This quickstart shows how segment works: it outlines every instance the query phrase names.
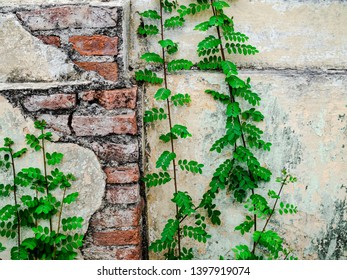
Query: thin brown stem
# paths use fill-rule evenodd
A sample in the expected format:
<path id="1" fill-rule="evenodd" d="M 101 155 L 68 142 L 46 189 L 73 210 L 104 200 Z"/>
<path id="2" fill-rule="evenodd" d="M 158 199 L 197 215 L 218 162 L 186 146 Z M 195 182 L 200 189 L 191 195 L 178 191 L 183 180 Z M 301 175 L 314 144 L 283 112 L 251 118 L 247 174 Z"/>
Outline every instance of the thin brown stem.
<path id="1" fill-rule="evenodd" d="M 42 150 L 44 166 L 44 170 L 45 184 L 46 191 L 47 197 L 49 194 L 48 186 L 47 171 L 47 165 L 46 158 L 45 147 L 44 136 L 42 139 Z M 53 229 L 52 224 L 52 218 L 49 219 L 50 227 L 50 228 L 51 233 Z M 41 130 L 41 134 L 45 133 L 43 132 L 45 131 Z"/>
<path id="2" fill-rule="evenodd" d="M 168 89 L 167 74 L 166 59 L 165 50 L 163 47 L 162 49 L 163 67 L 164 77 L 164 81 L 165 89 Z M 160 3 L 160 25 L 161 39 L 164 40 L 164 33 L 163 14 L 163 8 L 161 0 Z M 176 166 L 176 162 L 174 158 L 172 162 L 173 168 L 174 179 L 173 177 L 175 193 L 179 192 L 178 191 L 177 181 Z M 180 258 L 181 250 L 181 238 L 180 227 L 180 223 L 179 223 L 177 235 L 178 253 L 179 258 Z M 170 103 L 168 99 L 167 100 L 167 104 L 168 116 L 169 126 L 170 132 L 172 129 L 172 120 Z M 175 153 L 174 145 L 172 137 L 171 137 L 170 141 L 172 154 L 173 153 Z M 176 205 L 176 217 L 178 217 L 179 210 L 177 204 Z"/>
<path id="3" fill-rule="evenodd" d="M 17 187 L 15 183 L 16 175 L 16 171 L 14 161 L 13 152 L 11 147 L 9 147 L 10 149 L 10 154 L 12 166 L 13 180 L 14 194 L 14 198 L 15 206 L 19 205 L 18 204 L 17 199 Z M 19 212 L 17 208 L 16 213 L 18 226 L 17 229 L 17 236 L 18 248 L 20 247 L 21 241 L 21 226 Z"/>
<path id="4" fill-rule="evenodd" d="M 221 34 L 220 27 L 216 25 L 217 33 L 218 37 L 221 42 L 220 46 L 220 50 L 223 62 L 224 61 L 226 61 L 226 57 L 225 52 L 222 41 L 223 42 Z M 235 98 L 233 94 L 233 91 L 232 87 L 228 84 L 230 99 L 231 102 L 235 102 Z M 257 216 L 255 213 L 253 216 L 254 224 L 253 228 L 255 232 L 257 229 Z M 244 135 L 241 128 L 241 134 L 242 145 L 246 148 L 247 146 Z M 215 16 L 217 16 L 217 12 L 215 8 L 213 6 L 214 0 L 211 0 L 211 5 L 214 17 Z M 249 169 L 248 168 L 248 172 L 252 181 L 255 181 L 253 175 Z M 237 116 L 237 120 L 241 127 L 241 121 L 239 116 Z M 253 247 L 252 251 L 254 254 L 255 246 L 255 242 L 253 242 Z M 254 189 L 251 190 L 252 195 L 254 195 Z M 237 147 L 236 142 L 235 144 L 235 150 Z"/>
<path id="5" fill-rule="evenodd" d="M 282 183 L 279 191 L 277 195 L 277 197 L 274 204 L 269 216 L 266 221 L 264 225 L 258 240 L 257 241 L 254 246 L 254 251 L 258 244 L 261 238 L 261 237 L 265 230 L 267 226 L 275 211 L 276 206 L 278 202 L 280 196 L 284 186 L 286 183 L 287 179 L 289 176 L 288 174 L 284 179 Z"/>

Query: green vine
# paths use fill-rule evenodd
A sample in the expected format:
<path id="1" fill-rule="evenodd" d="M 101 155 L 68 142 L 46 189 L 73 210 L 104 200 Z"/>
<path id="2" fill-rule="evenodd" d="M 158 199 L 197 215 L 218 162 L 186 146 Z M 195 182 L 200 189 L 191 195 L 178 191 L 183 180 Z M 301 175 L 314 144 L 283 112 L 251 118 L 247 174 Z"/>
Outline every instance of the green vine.
<path id="1" fill-rule="evenodd" d="M 239 231 L 241 235 L 250 234 L 253 246 L 242 244 L 232 248 L 234 255 L 224 257 L 238 259 L 296 259 L 290 250 L 285 247 L 285 240 L 276 232 L 267 228 L 274 214 L 295 214 L 297 210 L 296 206 L 280 201 L 282 192 L 285 186 L 297 180 L 284 169 L 281 176 L 277 180 L 280 184 L 279 191 L 269 190 L 266 198 L 256 191 L 271 180 L 272 172 L 261 164 L 255 154 L 270 151 L 272 144 L 262 139 L 264 132 L 255 124 L 263 121 L 265 117 L 257 108 L 260 104 L 261 98 L 252 88 L 250 77 L 244 80 L 240 77 L 237 65 L 227 58 L 227 54 L 232 55 L 254 55 L 259 52 L 254 46 L 247 44 L 248 36 L 235 30 L 233 18 L 224 13 L 224 9 L 231 6 L 224 0 L 199 0 L 186 6 L 173 1 L 160 1 L 159 12 L 152 10 L 145 11 L 140 14 L 148 20 L 148 25 L 142 23 L 138 30 L 138 34 L 149 36 L 160 35 L 162 39 L 158 42 L 162 49 L 161 55 L 152 52 L 143 54 L 141 58 L 150 63 L 154 63 L 163 67 L 163 78 L 157 77 L 157 74 L 148 69 L 136 71 L 135 76 L 137 80 L 154 84 L 164 83 L 164 87 L 159 89 L 153 97 L 158 101 L 166 101 L 166 111 L 162 108 L 153 108 L 145 112 L 144 121 L 148 123 L 160 120 L 169 122 L 169 132 L 160 136 L 160 140 L 171 145 L 171 150 L 163 152 L 157 161 L 156 167 L 161 168 L 163 172 L 148 174 L 142 179 L 149 188 L 163 185 L 173 180 L 175 188 L 173 201 L 176 205 L 176 217 L 168 221 L 164 228 L 161 237 L 150 245 L 148 249 L 158 252 L 166 250 L 165 257 L 169 259 L 192 259 L 194 255 L 191 249 L 181 248 L 181 237 L 188 237 L 204 242 L 211 236 L 206 233 L 206 218 L 200 214 L 202 209 L 206 211 L 209 219 L 213 225 L 221 225 L 221 211 L 217 209 L 215 199 L 222 189 L 233 195 L 235 203 L 240 203 L 249 213 L 243 222 L 235 227 L 234 231 Z M 204 91 L 225 106 L 225 134 L 212 145 L 210 151 L 220 153 L 226 149 L 231 149 L 232 157 L 224 160 L 215 170 L 208 189 L 197 206 L 192 203 L 192 199 L 187 192 L 183 193 L 178 190 L 177 167 L 183 170 L 201 174 L 203 165 L 193 160 L 181 159 L 176 162 L 175 140 L 192 136 L 184 126 L 171 124 L 171 106 L 183 106 L 190 102 L 190 95 L 177 93 L 175 96 L 167 86 L 167 73 L 183 70 L 190 70 L 194 64 L 190 61 L 185 59 L 168 60 L 168 56 L 178 51 L 178 43 L 164 37 L 164 30 L 183 26 L 186 16 L 198 14 L 203 11 L 210 11 L 210 17 L 206 21 L 196 24 L 195 30 L 210 33 L 197 45 L 197 53 L 201 60 L 195 65 L 201 70 L 218 71 L 224 74 L 228 92 L 224 93 L 209 89 Z M 195 226 L 183 225 L 187 217 L 195 215 Z M 171 13 L 175 8 L 178 14 L 163 20 L 163 12 Z M 167 171 L 172 162 L 173 178 Z M 158 26 L 152 23 L 156 21 L 161 21 Z"/>
<path id="2" fill-rule="evenodd" d="M 5 138 L 3 147 L 0 147 L 0 167 L 7 177 L 13 177 L 11 184 L 0 184 L 0 197 L 4 198 L 13 197 L 13 204 L 7 204 L 0 209 L 0 236 L 10 239 L 16 239 L 16 245 L 10 249 L 11 259 L 16 260 L 31 260 L 38 259 L 42 260 L 61 259 L 74 259 L 77 255 L 77 249 L 81 247 L 83 242 L 83 235 L 72 232 L 82 227 L 83 222 L 83 218 L 79 217 L 72 217 L 62 218 L 65 204 L 70 204 L 76 201 L 78 197 L 78 192 L 67 194 L 70 189 L 75 178 L 72 174 L 65 174 L 56 167 L 52 168 L 61 163 L 63 159 L 63 154 L 55 152 L 51 153 L 46 152 L 45 147 L 47 141 L 52 142 L 52 132 L 45 132 L 46 123 L 43 121 L 35 121 L 35 127 L 41 133 L 37 136 L 33 134 L 26 134 L 26 142 L 29 147 L 37 152 L 41 151 L 43 160 L 43 173 L 41 169 L 32 167 L 24 168 L 17 172 L 16 169 L 16 160 L 24 155 L 29 149 L 24 148 L 16 152 L 13 150 L 14 142 L 9 138 Z M 52 194 L 59 189 L 64 193 L 60 201 Z M 24 238 L 22 230 L 31 231 L 31 237 Z M 58 218 L 57 229 L 53 229 L 52 218 Z M 0 242 L 0 252 L 7 250 Z M 20 187 L 25 194 L 20 195 L 17 193 Z M 49 166 L 52 167 L 49 174 Z M 32 191 L 34 195 L 29 195 Z"/>
<path id="3" fill-rule="evenodd" d="M 163 78 L 158 77 L 157 74 L 148 69 L 140 70 L 135 73 L 135 80 L 155 84 L 163 84 L 162 88 L 158 89 L 154 95 L 154 99 L 162 103 L 165 108 L 152 108 L 146 111 L 144 115 L 144 123 L 151 123 L 157 121 L 168 121 L 169 131 L 165 134 L 160 135 L 159 140 L 169 144 L 170 149 L 163 151 L 157 160 L 156 167 L 163 172 L 148 174 L 144 176 L 143 180 L 148 188 L 166 184 L 173 181 L 174 189 L 173 197 L 171 200 L 175 205 L 175 216 L 167 221 L 161 234 L 161 238 L 154 241 L 150 244 L 149 249 L 156 253 L 163 252 L 166 259 L 191 259 L 194 257 L 193 252 L 193 248 L 187 248 L 182 246 L 182 238 L 190 238 L 205 243 L 210 236 L 206 230 L 205 217 L 196 212 L 199 207 L 195 206 L 189 193 L 181 191 L 178 181 L 178 166 L 184 176 L 183 172 L 190 172 L 196 174 L 202 174 L 202 169 L 204 165 L 193 160 L 183 159 L 177 160 L 175 150 L 176 146 L 175 141 L 180 138 L 184 139 L 192 136 L 187 127 L 180 124 L 173 124 L 172 119 L 173 110 L 172 106 L 180 107 L 191 103 L 190 94 L 174 93 L 168 88 L 168 74 L 183 70 L 188 70 L 194 65 L 191 61 L 184 59 L 178 59 L 170 60 L 170 56 L 178 51 L 178 44 L 166 37 L 165 30 L 181 27 L 185 21 L 183 17 L 179 16 L 173 16 L 169 17 L 164 20 L 164 16 L 172 12 L 177 6 L 176 1 L 170 1 L 166 0 L 160 2 L 159 12 L 152 10 L 148 10 L 140 13 L 141 16 L 151 21 L 149 25 L 143 23 L 138 29 L 138 34 L 148 36 L 159 35 L 161 40 L 158 43 L 161 48 L 161 54 L 150 52 L 144 54 L 140 57 L 147 62 L 156 64 L 162 67 Z M 187 225 L 188 217 L 191 224 Z M 169 170 L 171 165 L 172 172 Z M 153 22 L 157 23 L 155 26 Z"/>

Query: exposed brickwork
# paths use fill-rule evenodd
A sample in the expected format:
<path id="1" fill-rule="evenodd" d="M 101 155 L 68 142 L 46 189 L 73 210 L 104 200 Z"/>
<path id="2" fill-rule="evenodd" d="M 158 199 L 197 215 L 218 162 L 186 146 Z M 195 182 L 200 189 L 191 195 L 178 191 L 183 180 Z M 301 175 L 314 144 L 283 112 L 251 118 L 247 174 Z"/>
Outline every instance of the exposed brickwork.
<path id="1" fill-rule="evenodd" d="M 103 246 L 126 245 L 137 245 L 141 243 L 141 238 L 139 226 L 138 228 L 126 230 L 118 230 L 99 232 L 95 232 L 93 235 L 94 243 L 97 245 Z"/>
<path id="2" fill-rule="evenodd" d="M 49 45 L 53 45 L 57 47 L 60 47 L 61 45 L 61 40 L 59 36 L 48 36 L 40 35 L 36 37 L 41 40 L 44 43 Z"/>
<path id="3" fill-rule="evenodd" d="M 106 196 L 107 201 L 113 204 L 130 204 L 139 202 L 140 196 L 140 191 L 139 193 L 140 188 L 138 184 L 134 184 L 136 185 L 126 186 L 118 186 L 107 189 Z"/>
<path id="4" fill-rule="evenodd" d="M 101 91 L 90 91 L 82 93 L 82 99 L 86 101 L 98 100 L 100 104 L 107 109 L 124 108 L 128 108 L 133 109 L 136 107 L 137 93 L 137 87 L 132 87 L 134 88 L 126 89 L 105 90 Z"/>
<path id="5" fill-rule="evenodd" d="M 70 135 L 71 133 L 70 129 L 68 125 L 69 115 L 56 115 L 42 114 L 38 116 L 38 119 L 43 120 L 45 120 L 48 128 L 51 128 L 58 132 L 64 133 L 65 134 Z"/>
<path id="6" fill-rule="evenodd" d="M 119 167 L 108 167 L 104 170 L 106 174 L 107 178 L 107 183 L 114 184 L 120 184 L 137 182 L 138 181 L 140 176 L 139 169 L 139 168 L 137 164 L 133 164 L 129 166 Z"/>
<path id="7" fill-rule="evenodd" d="M 94 71 L 98 73 L 101 76 L 108 80 L 113 81 L 117 81 L 118 79 L 118 67 L 117 63 L 113 62 L 83 62 L 73 61 L 76 65 L 84 70 L 89 71 Z"/>
<path id="8" fill-rule="evenodd" d="M 116 259 L 119 260 L 137 260 L 141 259 L 141 247 L 139 246 L 137 246 L 133 248 L 124 248 L 116 250 Z"/>
<path id="9" fill-rule="evenodd" d="M 58 5 L 51 7 L 29 7 L 16 14 L 26 29 L 45 44 L 60 48 L 75 65 L 84 71 L 93 71 L 100 75 L 82 75 L 83 79 L 92 79 L 87 83 L 80 83 L 75 76 L 62 77 L 52 88 L 27 91 L 19 101 L 25 112 L 33 118 L 43 119 L 47 122 L 47 126 L 58 134 L 60 141 L 77 143 L 93 150 L 98 157 L 105 172 L 105 184 L 108 184 L 101 208 L 92 215 L 82 251 L 84 259 L 142 259 L 142 235 L 143 228 L 142 219 L 144 202 L 140 194 L 139 143 L 138 138 L 137 109 L 138 89 L 125 80 L 122 67 L 128 64 L 118 57 L 118 50 L 126 46 L 121 46 L 124 27 L 117 26 L 122 20 L 123 12 L 120 7 L 79 5 Z M 120 87 L 127 84 L 127 88 Z"/>
<path id="10" fill-rule="evenodd" d="M 93 36 L 73 36 L 69 38 L 69 42 L 72 43 L 74 49 L 82 55 L 89 56 L 94 56 L 92 55 L 99 56 L 105 55 L 112 56 L 117 55 L 118 51 L 117 49 L 118 43 L 118 37 L 111 37 L 100 35 L 95 35 Z"/>
<path id="11" fill-rule="evenodd" d="M 92 136 L 96 135 L 103 136 L 111 134 L 131 134 L 133 135 L 137 133 L 137 126 L 135 112 L 130 114 L 113 116 L 73 116 L 72 126 L 77 136 Z"/>
<path id="12" fill-rule="evenodd" d="M 93 218 L 91 222 L 91 225 L 98 229 L 128 227 L 134 227 L 139 225 L 141 217 L 142 205 L 143 204 L 139 203 L 134 207 L 123 208 L 119 208 L 108 207 L 97 213 Z"/>
<path id="13" fill-rule="evenodd" d="M 17 16 L 33 31 L 42 30 L 50 30 L 72 28 L 98 28 L 113 27 L 117 25 L 117 9 L 83 6 L 61 6 L 59 7 L 37 9 L 30 11 L 17 12 Z"/>
<path id="14" fill-rule="evenodd" d="M 100 144 L 96 142 L 92 143 L 92 145 L 93 149 L 100 158 L 104 160 L 110 160 L 115 161 L 121 164 L 129 162 L 136 162 L 139 158 L 139 150 L 138 143 L 130 143 L 126 145 L 123 144 L 105 143 Z"/>
<path id="15" fill-rule="evenodd" d="M 44 96 L 34 95 L 27 97 L 24 102 L 24 106 L 30 111 L 37 111 L 41 109 L 57 110 L 60 109 L 68 109 L 73 108 L 76 104 L 76 96 L 73 94 L 55 94 L 48 96 Z"/>

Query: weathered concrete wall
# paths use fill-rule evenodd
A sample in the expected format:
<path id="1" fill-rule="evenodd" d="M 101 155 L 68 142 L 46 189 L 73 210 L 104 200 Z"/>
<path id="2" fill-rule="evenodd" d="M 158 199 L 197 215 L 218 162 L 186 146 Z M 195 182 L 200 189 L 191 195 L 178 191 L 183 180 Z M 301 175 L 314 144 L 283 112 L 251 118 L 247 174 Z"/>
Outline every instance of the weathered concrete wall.
<path id="1" fill-rule="evenodd" d="M 144 228 L 142 224 L 143 204 L 138 183 L 140 175 L 140 142 L 141 120 L 139 116 L 141 101 L 138 95 L 138 89 L 128 78 L 127 54 L 128 42 L 129 1 L 31 1 L 0 1 L 0 96 L 1 102 L 0 110 L 1 136 L 14 135 L 17 140 L 23 135 L 22 127 L 32 127 L 32 119 L 45 119 L 49 126 L 57 135 L 56 141 L 64 144 L 53 144 L 52 148 L 69 154 L 63 166 L 78 177 L 76 187 L 80 190 L 81 198 L 73 213 L 84 216 L 86 220 L 83 230 L 86 234 L 80 257 L 86 259 L 141 259 L 143 254 L 142 245 Z M 23 121 L 23 116 L 29 117 L 27 122 Z M 11 244 L 4 243 L 9 249 Z M 6 103 L 5 98 L 11 103 Z"/>
<path id="2" fill-rule="evenodd" d="M 261 110 L 266 118 L 263 124 L 265 139 L 273 143 L 271 152 L 263 156 L 262 161 L 273 171 L 273 178 L 277 177 L 284 166 L 298 178 L 298 182 L 285 189 L 283 199 L 298 205 L 299 213 L 291 217 L 276 216 L 270 225 L 279 231 L 300 259 L 347 259 L 346 234 L 347 202 L 346 182 L 346 126 L 347 102 L 346 79 L 346 44 L 347 4 L 343 1 L 325 1 L 239 0 L 232 2 L 226 13 L 234 16 L 236 29 L 249 35 L 251 44 L 256 45 L 261 53 L 252 57 L 236 56 L 231 57 L 242 69 L 242 77 L 252 77 L 253 88 L 262 96 Z M 221 136 L 224 130 L 223 108 L 203 92 L 207 88 L 226 90 L 222 75 L 210 72 L 206 73 L 191 71 L 169 76 L 169 87 L 175 92 L 189 92 L 193 102 L 186 108 L 175 108 L 173 112 L 174 123 L 180 123 L 187 126 L 194 137 L 177 142 L 176 153 L 181 157 L 197 160 L 205 165 L 203 177 L 179 172 L 179 190 L 190 190 L 196 203 L 206 189 L 216 167 L 230 154 L 226 153 L 221 155 L 209 152 L 212 143 Z M 243 210 L 223 193 L 219 195 L 219 208 L 223 209 L 222 227 L 207 227 L 214 237 L 205 245 L 192 245 L 199 258 L 208 259 L 230 254 L 231 247 L 246 241 L 231 229 L 245 218 Z M 159 237 L 165 222 L 174 215 L 175 211 L 170 200 L 174 191 L 173 184 L 148 190 L 148 221 L 150 242 Z M 180 50 L 174 58 L 186 58 L 197 62 L 196 45 L 206 35 L 192 30 L 196 23 L 204 21 L 211 15 L 205 12 L 186 23 L 183 29 L 173 32 L 168 32 L 164 35 L 179 43 Z M 154 172 L 156 159 L 167 146 L 158 141 L 159 134 L 168 133 L 168 123 L 156 123 L 146 129 L 147 149 L 147 172 Z M 131 45 L 131 67 L 141 69 L 145 64 L 138 58 L 145 50 L 158 51 L 157 42 L 160 38 L 139 38 L 134 36 Z M 154 0 L 133 1 L 133 12 L 159 8 Z M 159 105 L 153 98 L 156 87 L 146 87 L 146 108 Z M 138 15 L 132 21 L 133 35 L 139 23 Z M 276 189 L 274 179 L 269 185 Z M 190 1 L 178 1 L 184 5 Z M 152 258 L 160 257 L 152 254 Z"/>

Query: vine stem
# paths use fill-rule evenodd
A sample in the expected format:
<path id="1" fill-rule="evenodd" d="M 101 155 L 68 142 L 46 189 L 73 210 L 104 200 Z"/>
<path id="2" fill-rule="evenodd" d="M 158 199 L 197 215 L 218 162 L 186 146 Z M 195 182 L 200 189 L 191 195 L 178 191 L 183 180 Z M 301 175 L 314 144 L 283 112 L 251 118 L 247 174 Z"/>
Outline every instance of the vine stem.
<path id="1" fill-rule="evenodd" d="M 226 60 L 225 52 L 223 47 L 222 40 L 221 32 L 219 26 L 216 26 L 218 38 L 221 41 L 220 48 L 221 53 L 223 61 L 227 61 Z M 235 102 L 235 98 L 232 92 L 234 92 L 233 91 L 232 87 L 228 84 L 229 92 L 230 96 L 230 100 L 231 102 Z M 257 229 L 257 215 L 255 214 L 253 215 L 254 225 L 254 233 Z M 246 149 L 247 147 L 245 139 L 245 138 L 241 128 L 241 133 L 242 144 Z M 214 6 L 213 7 L 214 0 L 211 0 L 211 6 L 213 13 L 214 16 L 217 16 L 217 12 Z M 252 181 L 255 181 L 253 176 L 250 170 L 248 168 L 248 172 Z M 256 244 L 257 243 L 253 242 L 253 246 L 252 253 L 254 253 L 255 248 Z M 238 123 L 241 124 L 241 121 L 238 115 L 237 117 Z M 251 189 L 251 192 L 253 196 L 255 194 L 254 189 Z M 236 149 L 236 142 L 235 144 L 235 151 Z M 255 209 L 255 204 L 254 207 Z"/>
<path id="2" fill-rule="evenodd" d="M 162 46 L 163 69 L 164 75 L 164 81 L 165 89 L 168 89 L 167 77 L 166 58 L 165 54 L 165 50 Z M 160 1 L 160 17 L 161 39 L 164 40 L 164 33 L 163 14 L 163 6 L 161 0 Z M 176 161 L 174 158 L 172 162 L 173 168 L 174 178 L 174 185 L 175 193 L 179 192 L 178 191 L 177 181 L 176 166 Z M 180 224 L 180 220 L 179 222 L 177 234 L 178 254 L 178 255 L 180 259 L 181 251 L 181 241 Z M 170 131 L 172 130 L 172 126 L 171 109 L 169 100 L 167 98 L 167 102 L 168 118 Z M 172 137 L 171 137 L 170 141 L 172 154 L 173 153 L 175 153 L 174 145 Z M 179 211 L 177 204 L 176 205 L 176 216 L 178 219 Z"/>
<path id="3" fill-rule="evenodd" d="M 57 229 L 57 235 L 58 235 L 60 231 L 61 219 L 63 211 L 63 207 L 64 203 L 63 203 L 66 193 L 67 188 L 65 186 L 63 193 L 60 209 L 59 213 Z M 56 245 L 54 247 L 53 258 L 54 260 L 56 253 Z"/>
<path id="4" fill-rule="evenodd" d="M 258 244 L 261 238 L 261 237 L 265 230 L 267 226 L 275 211 L 276 206 L 278 202 L 280 195 L 283 189 L 284 185 L 286 185 L 286 182 L 289 176 L 288 174 L 284 179 L 282 183 L 276 199 L 270 214 L 265 223 L 257 241 L 254 246 L 254 251 Z"/>
<path id="5" fill-rule="evenodd" d="M 18 203 L 17 202 L 17 187 L 15 183 L 16 173 L 16 171 L 14 161 L 12 148 L 9 145 L 10 151 L 11 160 L 12 166 L 13 179 L 14 195 L 14 201 L 17 208 Z M 21 235 L 20 222 L 20 218 L 18 209 L 16 209 L 17 223 L 18 221 L 17 233 L 18 237 L 17 235 L 18 248 L 20 247 L 21 241 Z"/>
<path id="6" fill-rule="evenodd" d="M 44 136 L 42 139 L 42 150 L 44 165 L 44 175 L 45 179 L 46 191 L 47 197 L 49 194 L 48 186 L 47 171 L 47 165 L 46 158 L 45 147 Z M 51 233 L 53 229 L 52 224 L 52 218 L 49 219 L 50 227 L 50 228 Z M 42 128 L 41 132 L 42 136 L 44 132 Z"/>

